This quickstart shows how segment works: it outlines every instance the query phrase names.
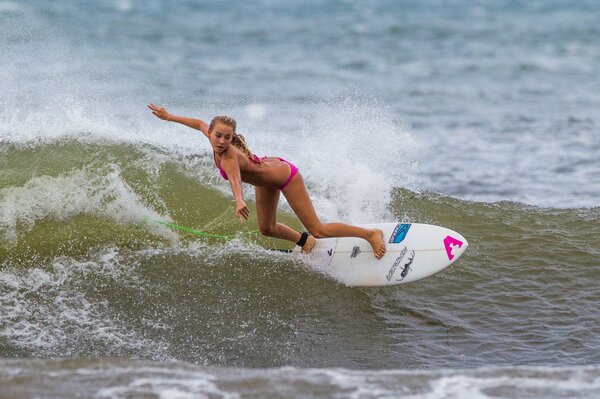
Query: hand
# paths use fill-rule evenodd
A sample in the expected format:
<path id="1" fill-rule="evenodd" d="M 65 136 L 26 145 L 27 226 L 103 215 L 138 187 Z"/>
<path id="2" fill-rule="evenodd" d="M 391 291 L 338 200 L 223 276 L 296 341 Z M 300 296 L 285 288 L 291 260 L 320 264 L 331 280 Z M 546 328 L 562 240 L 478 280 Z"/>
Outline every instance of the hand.
<path id="1" fill-rule="evenodd" d="M 148 108 L 152 110 L 154 115 L 163 120 L 169 120 L 170 115 L 164 107 L 160 107 L 151 103 L 151 104 L 148 105 Z"/>
<path id="2" fill-rule="evenodd" d="M 249 218 L 250 212 L 244 200 L 237 200 L 236 203 L 236 217 L 241 221 L 239 222 L 243 223 Z"/>

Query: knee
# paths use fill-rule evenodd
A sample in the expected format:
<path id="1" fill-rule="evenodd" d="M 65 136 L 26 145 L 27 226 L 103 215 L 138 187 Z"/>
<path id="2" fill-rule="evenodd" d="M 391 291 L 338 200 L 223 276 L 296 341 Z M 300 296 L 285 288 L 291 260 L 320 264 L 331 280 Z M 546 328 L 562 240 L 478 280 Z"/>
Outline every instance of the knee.
<path id="1" fill-rule="evenodd" d="M 262 235 L 270 237 L 274 235 L 275 233 L 276 226 L 266 225 L 259 225 L 259 230 Z"/>
<path id="2" fill-rule="evenodd" d="M 312 227 L 314 228 L 309 228 L 308 231 L 313 237 L 318 239 L 321 238 L 326 238 L 327 236 L 325 232 L 322 228 L 316 227 Z"/>

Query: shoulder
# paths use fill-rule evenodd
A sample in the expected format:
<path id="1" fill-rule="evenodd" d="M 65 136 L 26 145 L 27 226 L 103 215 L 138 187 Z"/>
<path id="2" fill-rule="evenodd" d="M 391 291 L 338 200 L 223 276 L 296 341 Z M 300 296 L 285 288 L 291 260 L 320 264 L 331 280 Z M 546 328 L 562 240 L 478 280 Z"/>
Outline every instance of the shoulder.
<path id="1" fill-rule="evenodd" d="M 200 119 L 197 128 L 199 130 L 209 139 L 210 139 L 209 126 L 207 123 L 201 120 Z"/>
<path id="2" fill-rule="evenodd" d="M 236 148 L 232 146 L 231 146 L 225 150 L 221 155 L 220 158 L 221 158 L 221 162 L 224 163 L 238 165 L 242 162 L 243 157 L 244 159 L 244 154 Z"/>
<path id="3" fill-rule="evenodd" d="M 244 156 L 244 154 L 238 149 L 235 146 L 231 145 L 222 153 L 221 158 L 224 159 L 239 159 L 240 156 Z"/>

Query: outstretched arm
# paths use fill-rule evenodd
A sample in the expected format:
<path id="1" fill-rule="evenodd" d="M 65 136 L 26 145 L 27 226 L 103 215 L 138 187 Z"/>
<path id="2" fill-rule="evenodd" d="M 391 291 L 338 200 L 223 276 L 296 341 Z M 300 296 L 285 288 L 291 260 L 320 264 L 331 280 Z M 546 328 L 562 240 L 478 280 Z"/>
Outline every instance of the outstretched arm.
<path id="1" fill-rule="evenodd" d="M 249 218 L 250 213 L 246 203 L 243 199 L 241 175 L 239 164 L 237 160 L 237 156 L 233 155 L 234 156 L 226 156 L 222 158 L 221 165 L 228 177 L 236 204 L 236 216 L 242 223 Z"/>
<path id="2" fill-rule="evenodd" d="M 160 107 L 152 103 L 147 106 L 152 112 L 156 116 L 160 119 L 179 123 L 192 128 L 199 130 L 203 132 L 205 136 L 209 137 L 209 131 L 208 133 L 209 126 L 206 122 L 202 121 L 202 120 L 169 114 L 164 107 Z"/>

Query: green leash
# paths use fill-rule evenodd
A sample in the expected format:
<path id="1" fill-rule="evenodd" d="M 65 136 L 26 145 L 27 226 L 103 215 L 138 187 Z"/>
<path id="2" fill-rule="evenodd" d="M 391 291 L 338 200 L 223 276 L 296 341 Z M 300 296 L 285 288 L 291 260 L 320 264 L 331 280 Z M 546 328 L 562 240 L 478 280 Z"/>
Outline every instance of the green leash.
<path id="1" fill-rule="evenodd" d="M 204 237 L 221 239 L 228 240 L 234 239 L 238 235 L 223 235 L 213 234 L 207 233 L 182 226 L 172 223 L 156 220 L 154 220 L 155 223 L 163 225 L 178 230 Z M 270 249 L 271 251 L 275 251 L 285 253 L 292 253 L 292 250 L 286 249 Z M 253 231 L 242 232 L 237 234 L 254 234 L 259 232 L 259 230 L 251 230 Z"/>
<path id="2" fill-rule="evenodd" d="M 229 240 L 233 239 L 237 237 L 237 235 L 223 235 L 207 233 L 182 226 L 176 224 L 158 220 L 154 220 L 155 223 L 159 224 L 178 230 L 193 234 L 204 237 L 211 238 L 216 238 L 220 239 Z M 254 234 L 258 232 L 258 230 L 251 230 L 253 231 L 242 232 L 237 234 Z"/>

